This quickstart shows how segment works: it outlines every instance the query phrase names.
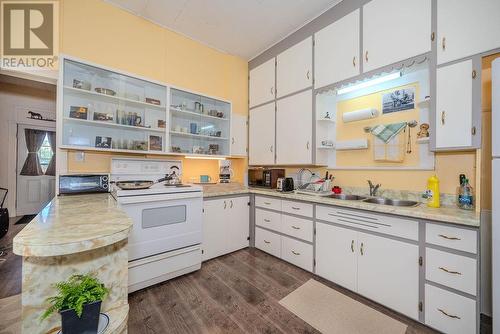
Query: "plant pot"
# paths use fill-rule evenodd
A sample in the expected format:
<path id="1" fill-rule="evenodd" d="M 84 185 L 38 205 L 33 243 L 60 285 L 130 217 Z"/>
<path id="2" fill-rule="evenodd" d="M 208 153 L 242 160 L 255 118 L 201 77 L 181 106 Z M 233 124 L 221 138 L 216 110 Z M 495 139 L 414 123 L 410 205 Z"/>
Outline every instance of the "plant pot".
<path id="1" fill-rule="evenodd" d="M 79 318 L 76 312 L 72 309 L 64 310 L 60 312 L 62 320 L 62 334 L 96 334 L 98 329 L 100 311 L 101 307 L 101 301 L 97 301 L 92 303 L 86 304 L 83 307 L 83 311 L 81 317 Z"/>

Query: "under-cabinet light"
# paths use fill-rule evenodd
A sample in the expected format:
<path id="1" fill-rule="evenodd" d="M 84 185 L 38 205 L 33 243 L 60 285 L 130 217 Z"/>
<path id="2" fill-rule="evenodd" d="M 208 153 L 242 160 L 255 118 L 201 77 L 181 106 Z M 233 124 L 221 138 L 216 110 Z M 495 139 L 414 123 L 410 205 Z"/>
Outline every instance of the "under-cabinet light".
<path id="1" fill-rule="evenodd" d="M 205 156 L 185 156 L 186 159 L 191 159 L 208 160 L 226 160 L 226 158 L 225 157 L 221 157 Z"/>
<path id="2" fill-rule="evenodd" d="M 376 78 L 365 81 L 360 83 L 345 87 L 346 88 L 341 88 L 337 90 L 337 95 L 339 95 L 343 94 L 364 88 L 365 88 L 385 82 L 399 78 L 403 75 L 402 74 L 400 71 L 393 73 L 386 75 L 381 76 Z"/>

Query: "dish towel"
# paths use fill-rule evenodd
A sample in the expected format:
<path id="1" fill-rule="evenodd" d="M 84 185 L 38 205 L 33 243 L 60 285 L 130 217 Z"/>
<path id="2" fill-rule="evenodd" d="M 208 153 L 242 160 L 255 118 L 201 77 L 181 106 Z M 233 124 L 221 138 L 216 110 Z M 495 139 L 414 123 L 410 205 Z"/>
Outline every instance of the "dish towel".
<path id="1" fill-rule="evenodd" d="M 383 141 L 385 143 L 387 143 L 407 127 L 407 122 L 402 122 L 400 123 L 396 123 L 384 125 L 377 125 L 371 128 L 370 132 L 376 137 Z"/>

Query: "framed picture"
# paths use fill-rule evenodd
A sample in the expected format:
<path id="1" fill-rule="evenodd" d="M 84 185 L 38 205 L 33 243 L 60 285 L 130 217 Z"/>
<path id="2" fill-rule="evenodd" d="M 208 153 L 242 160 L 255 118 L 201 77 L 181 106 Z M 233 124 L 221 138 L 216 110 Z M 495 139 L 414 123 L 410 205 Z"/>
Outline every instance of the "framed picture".
<path id="1" fill-rule="evenodd" d="M 113 114 L 97 112 L 94 112 L 93 115 L 93 120 L 96 121 L 112 122 L 114 119 L 114 118 Z"/>
<path id="2" fill-rule="evenodd" d="M 162 138 L 161 136 L 151 135 L 149 137 L 149 150 L 154 151 L 162 151 Z"/>
<path id="3" fill-rule="evenodd" d="M 111 149 L 112 145 L 112 139 L 113 138 L 109 137 L 96 136 L 95 147 L 100 148 Z"/>
<path id="4" fill-rule="evenodd" d="M 69 117 L 72 118 L 79 119 L 83 119 L 87 120 L 88 114 L 88 108 L 86 107 L 74 106 L 70 106 L 70 110 Z"/>
<path id="5" fill-rule="evenodd" d="M 401 89 L 395 90 L 389 93 L 384 94 L 382 100 L 382 107 L 383 114 L 385 114 L 407 110 L 411 110 L 415 108 L 415 88 L 407 88 L 405 89 Z"/>

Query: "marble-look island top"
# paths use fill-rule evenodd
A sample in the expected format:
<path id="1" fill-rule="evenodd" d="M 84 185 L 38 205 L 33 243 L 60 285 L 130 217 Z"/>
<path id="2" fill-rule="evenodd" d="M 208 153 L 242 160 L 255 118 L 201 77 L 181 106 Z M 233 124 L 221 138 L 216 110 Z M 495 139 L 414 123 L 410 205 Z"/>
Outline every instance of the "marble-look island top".
<path id="1" fill-rule="evenodd" d="M 125 212 L 118 208 L 116 201 L 108 194 L 91 194 L 87 195 L 57 196 L 20 232 L 15 237 L 13 243 L 13 250 L 15 254 L 23 256 L 33 256 L 42 257 L 66 255 L 87 251 L 113 244 L 127 238 L 132 226 L 132 221 Z"/>
<path id="2" fill-rule="evenodd" d="M 422 203 L 415 207 L 399 207 L 368 203 L 360 201 L 341 200 L 330 198 L 303 194 L 289 193 L 283 193 L 272 189 L 260 188 L 248 188 L 236 183 L 229 183 L 231 184 L 204 185 L 204 197 L 213 197 L 249 193 L 279 197 L 285 199 L 305 201 L 321 204 L 332 205 L 381 213 L 398 215 L 403 216 L 443 222 L 474 227 L 480 227 L 480 216 L 478 212 L 462 210 L 455 206 L 443 206 L 440 208 L 429 208 L 426 204 Z"/>

